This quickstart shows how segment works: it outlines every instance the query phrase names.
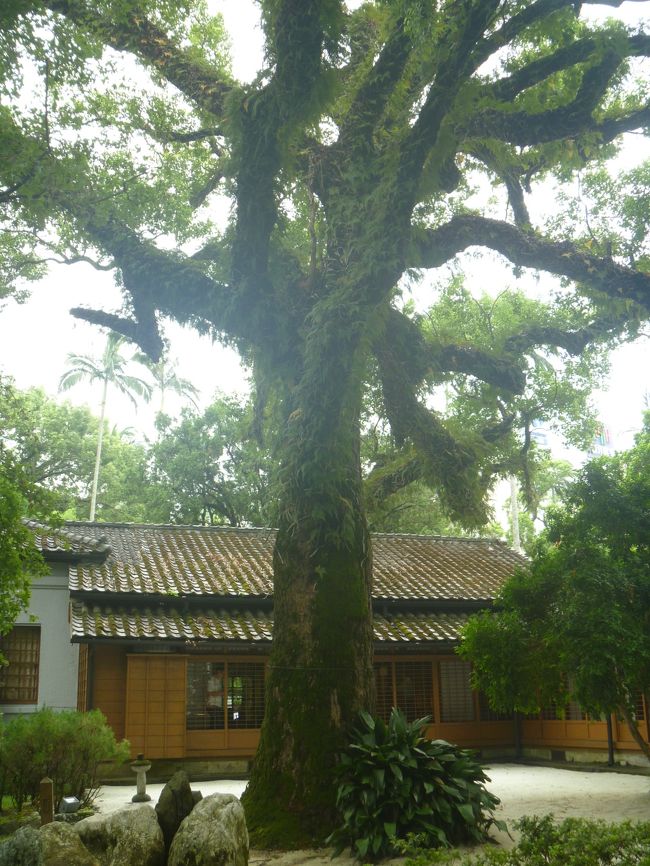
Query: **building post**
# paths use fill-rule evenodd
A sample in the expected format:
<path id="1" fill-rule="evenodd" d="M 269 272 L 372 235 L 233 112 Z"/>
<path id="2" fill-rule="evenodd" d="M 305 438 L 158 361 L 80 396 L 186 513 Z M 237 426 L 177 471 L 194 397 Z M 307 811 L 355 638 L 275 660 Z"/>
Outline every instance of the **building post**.
<path id="1" fill-rule="evenodd" d="M 614 766 L 615 761 L 614 756 L 614 748 L 613 731 L 612 718 L 611 714 L 608 714 L 606 720 L 607 732 L 608 754 L 608 766 Z"/>

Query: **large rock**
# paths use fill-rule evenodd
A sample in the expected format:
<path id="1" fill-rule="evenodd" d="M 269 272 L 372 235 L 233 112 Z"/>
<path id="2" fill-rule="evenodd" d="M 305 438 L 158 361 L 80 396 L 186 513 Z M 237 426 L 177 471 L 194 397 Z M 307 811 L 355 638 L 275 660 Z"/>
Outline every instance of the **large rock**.
<path id="1" fill-rule="evenodd" d="M 25 827 L 16 831 L 13 837 L 0 844 L 0 866 L 42 866 L 42 841 L 39 831 L 31 827 Z"/>
<path id="2" fill-rule="evenodd" d="M 131 806 L 109 815 L 94 815 L 77 823 L 73 827 L 88 850 L 99 860 L 100 866 L 165 866 L 165 852 L 163 835 L 154 810 L 149 804 L 139 804 Z"/>
<path id="3" fill-rule="evenodd" d="M 40 831 L 42 850 L 42 858 L 43 866 L 100 866 L 99 860 L 91 854 L 83 844 L 78 834 L 71 825 L 59 822 L 54 822 L 41 827 Z"/>
<path id="4" fill-rule="evenodd" d="M 191 812 L 194 807 L 194 800 L 188 776 L 184 771 L 177 771 L 163 789 L 155 809 L 159 823 L 163 833 L 166 853 L 169 851 L 173 838 L 181 823 Z"/>
<path id="5" fill-rule="evenodd" d="M 243 809 L 238 799 L 230 794 L 213 794 L 202 799 L 182 823 L 173 840 L 169 854 L 168 866 L 247 866 L 249 843 Z"/>

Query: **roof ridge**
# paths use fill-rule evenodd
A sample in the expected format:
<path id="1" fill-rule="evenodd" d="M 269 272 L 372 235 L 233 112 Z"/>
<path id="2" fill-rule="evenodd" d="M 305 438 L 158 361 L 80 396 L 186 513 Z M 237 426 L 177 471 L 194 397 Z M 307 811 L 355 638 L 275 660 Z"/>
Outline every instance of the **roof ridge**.
<path id="1" fill-rule="evenodd" d="M 177 524 L 132 522 L 69 521 L 65 521 L 64 526 L 82 526 L 97 528 L 119 528 L 134 529 L 138 528 L 149 529 L 181 530 L 216 531 L 241 532 L 277 532 L 277 529 L 272 527 L 242 527 L 223 525 Z"/>
<path id="2" fill-rule="evenodd" d="M 384 532 L 371 532 L 370 535 L 375 538 L 379 537 L 398 538 L 404 538 L 430 540 L 455 541 L 466 543 L 482 543 L 486 542 L 493 543 L 508 547 L 506 540 L 492 536 L 486 536 L 472 537 L 434 534 L 393 532 L 394 533 Z"/>
<path id="3" fill-rule="evenodd" d="M 114 528 L 137 529 L 194 530 L 215 532 L 276 533 L 278 528 L 260 526 L 242 527 L 217 524 L 218 525 L 154 523 L 132 522 L 65 521 L 64 527 L 73 527 Z M 432 541 L 458 542 L 472 544 L 494 543 L 511 550 L 505 540 L 492 536 L 483 536 L 475 537 L 451 535 L 397 532 L 381 532 L 371 531 L 370 535 L 374 538 L 394 538 L 417 539 Z"/>

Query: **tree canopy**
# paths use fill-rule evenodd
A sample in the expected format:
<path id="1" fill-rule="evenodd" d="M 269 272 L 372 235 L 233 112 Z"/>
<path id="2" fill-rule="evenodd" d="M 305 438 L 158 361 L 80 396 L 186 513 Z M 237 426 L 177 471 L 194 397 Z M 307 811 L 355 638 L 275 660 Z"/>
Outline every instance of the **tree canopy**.
<path id="1" fill-rule="evenodd" d="M 575 482 L 569 486 L 563 507 L 553 510 L 530 567 L 507 582 L 496 602 L 496 610 L 478 615 L 467 625 L 460 652 L 472 662 L 476 685 L 485 691 L 495 709 L 534 712 L 554 704 L 561 707 L 573 699 L 594 716 L 617 713 L 625 719 L 634 737 L 649 758 L 650 749 L 636 729 L 636 709 L 639 696 L 650 694 L 650 640 L 648 628 L 650 601 L 650 429 L 647 425 L 633 449 L 611 458 L 600 458 L 586 465 Z"/>
<path id="2" fill-rule="evenodd" d="M 98 521 L 244 525 L 272 525 L 273 496 L 270 491 L 270 456 L 258 443 L 252 431 L 251 405 L 241 406 L 233 400 L 219 397 L 202 413 L 185 411 L 178 422 L 166 416 L 159 417 L 159 435 L 154 442 L 139 443 L 94 416 L 89 409 L 50 399 L 40 389 L 18 390 L 7 380 L 0 379 L 0 439 L 6 443 L 6 452 L 24 479 L 25 515 L 42 516 L 48 510 L 70 520 L 87 520 L 99 425 L 104 424 L 97 517 Z"/>
<path id="3" fill-rule="evenodd" d="M 275 631 L 263 736 L 245 802 L 256 841 L 285 844 L 324 834 L 333 814 L 332 758 L 358 709 L 372 706 L 371 558 L 361 478 L 360 421 L 365 390 L 375 384 L 400 453 L 381 467 L 381 484 L 388 493 L 417 479 L 432 485 L 446 514 L 475 526 L 486 520 L 485 494 L 497 476 L 525 468 L 531 449 L 529 386 L 555 400 L 557 369 L 578 365 L 581 354 L 634 335 L 650 310 L 647 240 L 647 167 L 609 173 L 607 165 L 627 132 L 643 133 L 650 113 L 639 65 L 650 52 L 650 36 L 615 20 L 595 24 L 582 14 L 595 4 L 570 0 L 457 0 L 435 4 L 411 0 L 379 0 L 351 8 L 339 0 L 262 0 L 265 59 L 254 82 L 238 83 L 231 73 L 223 25 L 206 3 L 169 0 L 8 0 L 0 12 L 0 204 L 3 209 L 2 269 L 5 293 L 16 277 L 36 278 L 49 258 L 113 270 L 125 293 L 122 310 L 76 308 L 73 315 L 120 332 L 156 361 L 162 353 L 166 317 L 236 345 L 254 368 L 260 414 L 269 405 L 278 418 L 278 531 L 274 562 Z M 464 335 L 447 327 L 455 305 L 440 305 L 427 325 L 402 302 L 410 278 L 453 262 L 464 250 L 479 248 L 496 254 L 514 269 L 550 272 L 562 281 L 545 309 L 507 318 L 509 327 L 487 325 L 488 339 L 470 317 Z M 430 394 L 451 379 L 467 409 L 460 418 L 437 407 Z M 534 203 L 544 183 L 555 184 L 553 213 L 546 219 Z"/>
<path id="4" fill-rule="evenodd" d="M 19 613 L 28 607 L 32 580 L 46 573 L 45 563 L 35 545 L 33 536 L 24 521 L 28 516 L 51 520 L 56 517 L 52 498 L 36 484 L 12 447 L 10 441 L 6 436 L 7 431 L 20 417 L 21 413 L 12 382 L 0 376 L 0 416 L 3 420 L 0 439 L 0 635 L 7 633 L 12 627 Z"/>

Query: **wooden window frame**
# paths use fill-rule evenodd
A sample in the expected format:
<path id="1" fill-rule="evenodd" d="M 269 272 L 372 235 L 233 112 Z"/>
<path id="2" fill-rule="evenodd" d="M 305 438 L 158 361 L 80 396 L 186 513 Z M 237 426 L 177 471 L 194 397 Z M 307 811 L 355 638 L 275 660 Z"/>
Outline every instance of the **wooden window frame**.
<path id="1" fill-rule="evenodd" d="M 16 626 L 7 634 L 0 638 L 0 650 L 9 664 L 0 671 L 0 703 L 8 705 L 38 705 L 40 667 L 41 625 L 26 624 Z M 9 686 L 4 678 L 13 666 L 13 676 L 18 676 L 19 680 L 24 678 L 28 681 L 28 685 Z M 26 647 L 16 645 L 21 640 L 28 640 L 30 644 Z M 19 691 L 19 697 L 8 697 L 7 694 L 15 691 Z"/>
<path id="2" fill-rule="evenodd" d="M 267 667 L 267 662 L 248 658 L 204 657 L 195 657 L 189 656 L 187 660 L 186 713 L 186 732 L 191 733 L 201 732 L 206 733 L 212 731 L 219 732 L 230 732 L 259 730 L 263 721 Z M 219 667 L 223 673 L 221 719 L 222 723 L 215 726 L 196 727 L 188 725 L 190 708 L 189 696 L 190 668 L 191 664 L 214 665 Z M 261 668 L 262 695 L 260 708 L 255 707 L 255 713 L 259 713 L 259 725 L 245 726 L 233 717 L 235 712 L 232 702 L 234 698 L 231 693 L 230 681 L 233 677 L 231 669 L 236 671 L 240 667 L 247 665 Z"/>

